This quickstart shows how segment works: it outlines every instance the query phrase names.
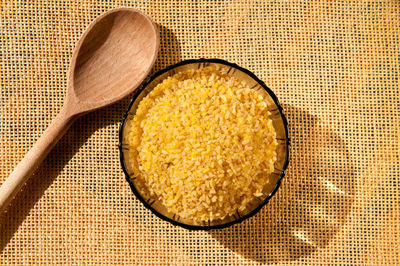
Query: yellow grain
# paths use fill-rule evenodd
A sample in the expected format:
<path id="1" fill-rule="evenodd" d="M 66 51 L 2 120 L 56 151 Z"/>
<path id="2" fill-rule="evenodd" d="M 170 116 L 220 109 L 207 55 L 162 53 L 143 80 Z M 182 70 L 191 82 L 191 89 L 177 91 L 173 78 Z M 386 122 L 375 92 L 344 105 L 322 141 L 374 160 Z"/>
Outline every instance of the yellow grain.
<path id="1" fill-rule="evenodd" d="M 185 218 L 203 221 L 221 219 L 238 211 L 243 211 L 254 198 L 262 196 L 262 189 L 269 181 L 269 175 L 273 170 L 276 157 L 276 134 L 265 103 L 260 95 L 238 79 L 209 67 L 199 70 L 191 70 L 179 73 L 167 78 L 159 84 L 140 102 L 134 118 L 128 122 L 130 154 L 135 160 L 131 163 L 135 171 L 135 176 L 145 184 L 151 196 L 160 201 L 173 213 Z"/>

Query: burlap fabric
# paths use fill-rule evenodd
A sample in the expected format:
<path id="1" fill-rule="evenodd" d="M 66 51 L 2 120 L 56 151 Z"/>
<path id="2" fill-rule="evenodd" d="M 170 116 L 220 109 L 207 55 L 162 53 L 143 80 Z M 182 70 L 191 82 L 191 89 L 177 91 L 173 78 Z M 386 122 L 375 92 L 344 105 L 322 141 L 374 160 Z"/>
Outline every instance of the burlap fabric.
<path id="1" fill-rule="evenodd" d="M 400 75 L 400 14 L 398 1 L 155 1 L 16 1 L 2 0 L 1 5 L 1 27 L 0 60 L 1 72 L 0 183 L 6 178 L 60 110 L 65 96 L 67 72 L 73 48 L 87 25 L 98 15 L 112 8 L 123 6 L 135 7 L 152 16 L 160 28 L 161 48 L 154 71 L 187 58 L 221 58 L 238 64 L 254 72 L 276 93 L 285 109 L 289 121 L 292 141 L 292 159 L 286 177 L 273 200 L 254 217 L 240 224 L 226 229 L 207 232 L 187 230 L 172 226 L 151 214 L 132 194 L 119 164 L 118 143 L 118 129 L 129 98 L 79 119 L 55 148 L 1 219 L 0 264 L 122 264 L 256 264 L 260 263 L 297 264 L 356 264 L 375 265 L 400 263 L 400 180 L 399 175 L 400 107 L 399 79 Z"/>

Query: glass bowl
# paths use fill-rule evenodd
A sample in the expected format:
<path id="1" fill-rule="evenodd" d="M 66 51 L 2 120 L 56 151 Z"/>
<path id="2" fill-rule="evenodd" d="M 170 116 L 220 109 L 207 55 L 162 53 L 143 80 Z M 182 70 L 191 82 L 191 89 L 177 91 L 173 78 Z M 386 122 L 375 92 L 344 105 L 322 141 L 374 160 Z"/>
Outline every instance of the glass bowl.
<path id="1" fill-rule="evenodd" d="M 121 164 L 127 180 L 133 192 L 143 205 L 159 217 L 175 225 L 194 230 L 206 230 L 222 228 L 238 223 L 256 214 L 272 197 L 279 187 L 289 162 L 289 151 L 290 141 L 288 133 L 288 124 L 278 100 L 274 93 L 259 79 L 251 72 L 235 64 L 219 59 L 197 59 L 195 60 L 187 60 L 168 67 L 154 74 L 136 90 L 125 114 L 124 114 L 119 134 L 119 147 Z M 133 118 L 140 102 L 156 85 L 162 82 L 165 78 L 181 71 L 192 69 L 200 69 L 211 65 L 222 72 L 226 72 L 241 80 L 245 81 L 251 89 L 255 90 L 262 96 L 267 104 L 274 127 L 276 131 L 278 144 L 277 149 L 277 159 L 274 165 L 274 171 L 270 175 L 270 181 L 263 189 L 263 196 L 255 198 L 243 212 L 238 212 L 234 215 L 226 217 L 224 219 L 202 222 L 183 218 L 175 214 L 168 212 L 167 208 L 159 201 L 151 198 L 146 194 L 142 184 L 136 179 L 131 166 L 125 162 L 131 159 L 128 150 L 127 140 L 125 136 L 125 129 L 126 121 Z"/>

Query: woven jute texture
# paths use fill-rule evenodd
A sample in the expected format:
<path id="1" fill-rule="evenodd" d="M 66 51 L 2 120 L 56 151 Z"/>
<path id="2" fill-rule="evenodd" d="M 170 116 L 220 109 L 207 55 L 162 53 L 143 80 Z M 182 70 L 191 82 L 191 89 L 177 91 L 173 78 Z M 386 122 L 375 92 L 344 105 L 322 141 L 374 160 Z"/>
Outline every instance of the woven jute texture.
<path id="1" fill-rule="evenodd" d="M 0 264 L 178 264 L 182 265 L 247 264 L 360 264 L 365 265 L 400 264 L 400 145 L 400 95 L 399 91 L 400 63 L 400 1 L 204 1 L 23 1 L 1 0 L 0 72 L 1 76 L 0 179 L 1 184 L 60 110 L 66 93 L 67 72 L 73 49 L 83 31 L 96 16 L 113 8 L 125 6 L 138 8 L 152 17 L 160 29 L 161 47 L 154 71 L 188 58 L 221 58 L 238 64 L 252 71 L 276 93 L 284 108 L 290 125 L 292 158 L 286 176 L 276 195 L 257 215 L 238 225 L 215 231 L 189 231 L 172 225 L 156 217 L 135 198 L 126 181 L 119 163 L 118 132 L 123 113 L 127 107 L 129 97 L 118 103 L 82 117 L 73 125 L 14 201 L 0 221 Z"/>

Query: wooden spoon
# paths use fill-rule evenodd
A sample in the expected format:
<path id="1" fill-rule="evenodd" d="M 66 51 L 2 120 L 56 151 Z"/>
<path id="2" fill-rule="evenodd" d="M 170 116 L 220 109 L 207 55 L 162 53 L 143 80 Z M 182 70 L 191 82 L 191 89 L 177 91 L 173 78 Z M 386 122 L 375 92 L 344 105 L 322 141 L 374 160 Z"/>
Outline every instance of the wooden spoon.
<path id="1" fill-rule="evenodd" d="M 6 209 L 8 204 L 58 141 L 64 134 L 76 118 L 83 114 L 113 103 L 123 98 L 135 90 L 149 73 L 156 59 L 159 46 L 159 37 L 157 27 L 149 17 L 135 9 L 129 8 L 117 8 L 103 14 L 94 20 L 88 27 L 79 41 L 73 53 L 69 73 L 66 98 L 63 108 L 51 124 L 2 185 L 0 189 L 0 212 Z"/>

